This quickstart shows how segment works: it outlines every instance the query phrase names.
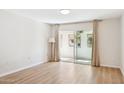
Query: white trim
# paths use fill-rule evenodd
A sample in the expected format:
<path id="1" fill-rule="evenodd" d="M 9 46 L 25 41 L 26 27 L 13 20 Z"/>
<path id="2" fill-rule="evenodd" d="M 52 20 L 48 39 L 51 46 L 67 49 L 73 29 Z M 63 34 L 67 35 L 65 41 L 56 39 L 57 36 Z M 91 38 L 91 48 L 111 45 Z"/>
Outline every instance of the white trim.
<path id="1" fill-rule="evenodd" d="M 41 62 L 27 66 L 16 69 L 2 74 L 0 74 L 0 77 L 2 77 L 16 72 L 29 68 L 33 67 L 40 64 L 47 63 L 45 62 L 41 63 Z"/>
<path id="2" fill-rule="evenodd" d="M 106 65 L 102 64 L 99 66 L 109 67 L 116 68 L 120 68 L 120 66 L 112 65 Z"/>

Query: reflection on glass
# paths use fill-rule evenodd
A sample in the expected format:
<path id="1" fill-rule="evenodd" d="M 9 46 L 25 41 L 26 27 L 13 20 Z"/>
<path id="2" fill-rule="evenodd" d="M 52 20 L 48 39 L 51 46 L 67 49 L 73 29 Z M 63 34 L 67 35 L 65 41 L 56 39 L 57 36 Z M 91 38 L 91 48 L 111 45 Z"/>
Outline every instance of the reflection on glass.
<path id="1" fill-rule="evenodd" d="M 75 49 L 76 47 L 75 52 L 75 63 L 90 64 L 91 64 L 92 54 L 92 31 L 77 31 L 76 34 L 75 38 L 76 36 L 76 46 Z"/>

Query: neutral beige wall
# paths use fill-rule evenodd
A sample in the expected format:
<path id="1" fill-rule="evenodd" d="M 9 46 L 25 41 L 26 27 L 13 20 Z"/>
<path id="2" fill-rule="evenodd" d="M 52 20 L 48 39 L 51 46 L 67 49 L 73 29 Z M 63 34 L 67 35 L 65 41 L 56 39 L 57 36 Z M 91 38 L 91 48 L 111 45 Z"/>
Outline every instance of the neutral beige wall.
<path id="1" fill-rule="evenodd" d="M 115 18 L 113 19 L 107 19 L 100 22 L 99 23 L 99 29 L 98 27 L 99 35 L 99 45 L 100 53 L 101 65 L 105 66 L 116 67 L 120 67 L 120 60 L 121 62 L 120 58 L 121 60 L 120 56 L 122 55 L 120 53 L 121 49 L 120 51 L 121 46 L 120 48 L 121 40 L 121 33 L 120 35 L 121 31 L 120 29 L 121 27 L 120 18 Z"/>
<path id="2" fill-rule="evenodd" d="M 121 68 L 120 66 L 121 70 L 121 71 L 123 74 L 124 76 L 124 15 L 122 15 L 121 18 Z"/>

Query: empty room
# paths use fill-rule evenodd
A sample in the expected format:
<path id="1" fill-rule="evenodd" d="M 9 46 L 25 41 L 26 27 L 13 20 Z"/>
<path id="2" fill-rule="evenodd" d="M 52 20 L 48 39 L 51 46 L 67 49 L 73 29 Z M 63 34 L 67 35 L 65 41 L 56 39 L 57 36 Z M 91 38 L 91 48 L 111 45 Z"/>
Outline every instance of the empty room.
<path id="1" fill-rule="evenodd" d="M 0 12 L 0 84 L 123 84 L 124 82 L 124 9 L 1 9 Z"/>

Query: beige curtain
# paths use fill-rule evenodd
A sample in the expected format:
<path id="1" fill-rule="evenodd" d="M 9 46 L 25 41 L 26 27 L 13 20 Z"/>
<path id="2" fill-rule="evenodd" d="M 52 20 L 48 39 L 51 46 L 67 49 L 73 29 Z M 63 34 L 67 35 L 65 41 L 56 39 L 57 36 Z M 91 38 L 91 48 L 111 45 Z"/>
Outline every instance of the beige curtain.
<path id="1" fill-rule="evenodd" d="M 92 55 L 92 65 L 95 66 L 100 66 L 99 52 L 98 41 L 98 20 L 94 20 L 93 23 L 93 42 Z"/>
<path id="2" fill-rule="evenodd" d="M 59 62 L 59 58 L 60 60 L 59 55 L 59 25 L 57 23 L 55 26 L 55 42 L 56 40 L 55 45 L 55 62 Z"/>
<path id="3" fill-rule="evenodd" d="M 52 26 L 52 30 L 51 28 L 52 32 L 52 35 L 48 38 L 50 39 L 51 38 L 55 39 L 55 42 L 53 43 L 49 43 L 48 46 L 49 44 L 48 49 L 48 61 L 51 62 L 59 62 L 59 38 L 58 34 L 59 30 L 59 25 L 57 24 L 53 25 Z"/>

